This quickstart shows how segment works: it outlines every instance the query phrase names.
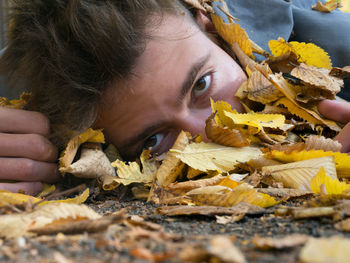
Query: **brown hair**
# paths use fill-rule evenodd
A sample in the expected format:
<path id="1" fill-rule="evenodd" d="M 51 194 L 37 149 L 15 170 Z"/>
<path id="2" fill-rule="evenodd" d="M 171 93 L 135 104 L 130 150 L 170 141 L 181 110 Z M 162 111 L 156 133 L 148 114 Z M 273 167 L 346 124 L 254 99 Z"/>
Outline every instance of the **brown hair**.
<path id="1" fill-rule="evenodd" d="M 105 90 L 115 79 L 125 77 L 131 72 L 136 60 L 142 53 L 145 47 L 146 40 L 145 29 L 148 23 L 147 19 L 154 14 L 174 13 L 185 10 L 177 0 L 29 0 L 13 0 L 13 6 L 11 18 L 13 22 L 8 46 L 0 61 L 0 74 L 7 76 L 13 88 L 19 79 L 25 79 L 25 87 L 33 93 L 31 109 L 42 112 L 49 118 L 53 128 L 54 142 L 58 145 L 65 143 L 67 139 L 62 134 L 64 130 L 70 130 L 81 131 L 92 125 L 96 117 L 98 101 Z"/>

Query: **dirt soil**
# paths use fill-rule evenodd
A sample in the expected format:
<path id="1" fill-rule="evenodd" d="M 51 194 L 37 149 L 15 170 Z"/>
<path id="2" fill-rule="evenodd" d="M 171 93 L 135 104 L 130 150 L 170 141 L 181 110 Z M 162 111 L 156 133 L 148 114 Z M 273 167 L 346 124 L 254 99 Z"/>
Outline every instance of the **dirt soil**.
<path id="1" fill-rule="evenodd" d="M 216 217 L 206 216 L 180 216 L 170 217 L 157 214 L 156 210 L 158 206 L 144 201 L 119 201 L 109 197 L 109 200 L 91 202 L 87 204 L 100 214 L 107 215 L 125 208 L 127 216 L 137 215 L 144 218 L 145 222 L 151 223 L 152 231 L 146 232 L 125 232 L 126 227 L 121 225 L 96 233 L 86 233 L 75 235 L 66 235 L 60 234 L 49 236 L 42 236 L 31 238 L 20 238 L 10 241 L 0 240 L 0 262 L 57 262 L 61 263 L 74 262 L 183 262 L 182 252 L 186 249 L 190 251 L 199 247 L 205 248 L 210 240 L 215 236 L 222 235 L 229 237 L 243 253 L 247 261 L 259 263 L 268 262 L 297 262 L 301 246 L 287 249 L 273 250 L 266 251 L 257 249 L 251 241 L 257 235 L 264 237 L 282 237 L 297 233 L 317 237 L 329 237 L 335 235 L 340 235 L 350 237 L 350 233 L 340 232 L 334 228 L 334 223 L 331 218 L 325 218 L 297 220 L 287 217 L 278 217 L 274 215 L 275 208 L 270 208 L 259 214 L 247 215 L 238 222 L 223 224 L 216 223 Z M 133 242 L 122 244 L 123 235 L 133 236 Z M 287 205 L 294 205 L 290 201 Z"/>

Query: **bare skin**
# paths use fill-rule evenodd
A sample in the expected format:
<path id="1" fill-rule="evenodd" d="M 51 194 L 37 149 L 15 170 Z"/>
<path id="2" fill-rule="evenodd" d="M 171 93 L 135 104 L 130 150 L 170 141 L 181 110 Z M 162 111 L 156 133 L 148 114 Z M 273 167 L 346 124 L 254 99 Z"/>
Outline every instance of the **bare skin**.
<path id="1" fill-rule="evenodd" d="M 33 112 L 21 110 L 9 109 L 0 107 L 0 180 L 3 181 L 0 185 L 0 189 L 6 190 L 14 192 L 23 191 L 29 194 L 34 194 L 41 190 L 42 186 L 42 182 L 55 182 L 59 180 L 59 176 L 56 163 L 57 157 L 57 150 L 47 138 L 50 131 L 49 121 L 45 116 L 37 112 Z M 17 181 L 17 183 L 5 182 L 6 180 Z"/>
<path id="2" fill-rule="evenodd" d="M 116 81 L 107 91 L 101 104 L 99 117 L 94 128 L 103 127 L 108 140 L 113 143 L 129 158 L 133 158 L 144 148 L 152 147 L 155 153 L 161 153 L 167 151 L 172 145 L 178 133 L 182 130 L 187 130 L 194 134 L 205 134 L 204 129 L 205 120 L 211 113 L 209 99 L 228 101 L 237 111 L 243 111 L 241 104 L 232 96 L 246 77 L 239 65 L 230 57 L 213 41 L 202 32 L 188 17 L 164 17 L 164 22 L 152 31 L 153 39 L 149 41 L 145 51 L 135 66 L 134 72 L 128 78 Z M 50 129 L 48 121 L 41 113 L 0 108 L 0 181 L 12 180 L 8 183 L 0 183 L 0 188 L 15 192 L 22 190 L 29 194 L 35 194 L 42 189 L 42 182 L 56 182 L 59 178 L 56 162 L 57 158 L 57 149 L 46 139 Z M 331 101 L 322 101 L 319 106 L 320 111 L 325 117 L 347 124 L 350 120 L 350 104 Z M 336 138 L 343 146 L 342 152 L 350 152 L 350 125 L 348 124 Z M 209 20 L 200 15 L 199 24 L 207 30 L 212 28 Z"/>

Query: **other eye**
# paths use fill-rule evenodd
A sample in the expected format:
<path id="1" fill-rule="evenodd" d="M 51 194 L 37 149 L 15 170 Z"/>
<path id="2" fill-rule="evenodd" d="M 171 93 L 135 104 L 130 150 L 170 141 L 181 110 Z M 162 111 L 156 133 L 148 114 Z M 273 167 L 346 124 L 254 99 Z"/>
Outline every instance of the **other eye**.
<path id="1" fill-rule="evenodd" d="M 162 141 L 164 137 L 164 134 L 160 133 L 158 133 L 151 136 L 147 139 L 146 140 L 143 146 L 143 149 L 147 149 L 152 148 L 153 150 L 159 146 Z"/>
<path id="2" fill-rule="evenodd" d="M 212 81 L 212 74 L 208 74 L 203 76 L 202 76 L 195 84 L 192 91 L 194 96 L 197 97 L 201 96 L 203 94 L 210 88 Z"/>

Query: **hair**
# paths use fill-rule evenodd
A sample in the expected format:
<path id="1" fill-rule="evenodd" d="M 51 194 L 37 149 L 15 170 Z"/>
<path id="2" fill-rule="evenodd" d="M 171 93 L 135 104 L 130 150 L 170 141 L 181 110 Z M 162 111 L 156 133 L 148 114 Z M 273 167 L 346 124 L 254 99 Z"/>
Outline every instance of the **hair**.
<path id="1" fill-rule="evenodd" d="M 98 108 L 98 103 L 107 87 L 117 79 L 125 77 L 132 72 L 133 67 L 145 48 L 147 39 L 145 30 L 149 25 L 149 18 L 154 15 L 175 14 L 186 10 L 178 0 L 29 0 L 13 0 L 10 18 L 12 22 L 7 49 L 0 60 L 0 73 L 8 78 L 11 88 L 18 85 L 18 80 L 25 80 L 24 84 L 27 90 L 32 91 L 32 97 L 30 109 L 41 112 L 49 118 L 52 127 L 53 141 L 57 146 L 63 146 L 69 138 L 65 136 L 67 131 L 75 131 L 80 132 L 93 124 L 97 116 Z"/>

